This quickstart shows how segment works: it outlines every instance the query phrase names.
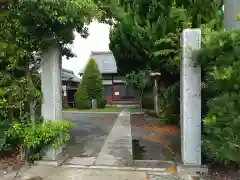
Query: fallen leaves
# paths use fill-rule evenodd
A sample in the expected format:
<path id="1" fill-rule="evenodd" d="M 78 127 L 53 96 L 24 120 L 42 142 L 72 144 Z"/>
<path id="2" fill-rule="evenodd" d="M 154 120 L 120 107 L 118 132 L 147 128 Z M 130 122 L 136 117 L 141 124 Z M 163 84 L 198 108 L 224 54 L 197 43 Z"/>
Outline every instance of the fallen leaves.
<path id="1" fill-rule="evenodd" d="M 14 150 L 8 153 L 2 154 L 0 157 L 0 169 L 9 169 L 7 168 L 15 169 L 19 169 L 24 165 L 24 161 L 21 160 L 21 156 L 19 151 L 18 149 L 14 149 Z"/>
<path id="2" fill-rule="evenodd" d="M 155 133 L 162 134 L 170 136 L 178 136 L 180 134 L 178 128 L 173 126 L 165 126 L 161 127 L 145 124 L 147 125 L 141 125 L 136 127 L 141 130 L 150 132 Z"/>
<path id="3" fill-rule="evenodd" d="M 174 137 L 178 138 L 180 136 L 180 132 L 178 128 L 176 126 L 172 125 L 164 125 L 160 124 L 159 120 L 153 119 L 150 120 L 134 119 L 135 125 L 136 130 L 141 131 L 142 131 L 146 134 L 142 137 L 143 140 L 147 140 L 160 145 L 165 149 L 171 154 L 172 154 L 173 160 L 178 161 L 180 160 L 180 155 L 176 152 L 174 152 L 171 142 L 171 139 L 168 143 L 166 140 L 169 137 Z"/>

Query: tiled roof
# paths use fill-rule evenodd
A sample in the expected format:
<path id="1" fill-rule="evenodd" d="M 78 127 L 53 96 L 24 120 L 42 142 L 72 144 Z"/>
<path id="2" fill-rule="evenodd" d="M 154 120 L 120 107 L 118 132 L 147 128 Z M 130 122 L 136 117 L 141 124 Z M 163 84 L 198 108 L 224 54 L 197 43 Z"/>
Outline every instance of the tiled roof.
<path id="1" fill-rule="evenodd" d="M 115 59 L 112 52 L 110 51 L 92 51 L 89 59 L 91 59 L 93 58 L 96 62 L 98 66 L 101 73 L 104 74 L 112 74 L 117 73 L 117 67 Z M 83 73 L 84 72 L 84 68 L 83 70 L 79 73 Z"/>
<path id="2" fill-rule="evenodd" d="M 80 82 L 80 80 L 76 75 L 75 76 L 73 71 L 62 68 L 62 79 L 63 81 L 67 81 Z"/>

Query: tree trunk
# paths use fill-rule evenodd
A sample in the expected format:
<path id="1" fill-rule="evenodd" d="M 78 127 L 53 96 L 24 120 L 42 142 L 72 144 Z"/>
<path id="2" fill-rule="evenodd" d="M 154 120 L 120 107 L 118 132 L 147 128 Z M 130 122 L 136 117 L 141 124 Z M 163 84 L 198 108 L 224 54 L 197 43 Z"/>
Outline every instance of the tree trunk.
<path id="1" fill-rule="evenodd" d="M 138 94 L 139 94 L 138 97 L 140 108 L 141 110 L 142 108 L 142 104 L 143 94 L 143 90 L 144 89 L 140 90 Z"/>

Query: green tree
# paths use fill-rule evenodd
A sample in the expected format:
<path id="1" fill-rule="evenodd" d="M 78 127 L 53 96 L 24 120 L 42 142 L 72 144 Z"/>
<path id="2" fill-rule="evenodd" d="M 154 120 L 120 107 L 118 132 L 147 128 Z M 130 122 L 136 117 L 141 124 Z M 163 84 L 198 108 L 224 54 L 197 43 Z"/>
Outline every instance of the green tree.
<path id="1" fill-rule="evenodd" d="M 76 92 L 75 97 L 75 105 L 77 109 L 89 109 L 91 106 L 91 102 L 86 90 L 86 88 L 82 86 L 79 86 L 79 87 Z"/>
<path id="2" fill-rule="evenodd" d="M 213 1 L 211 0 L 181 0 L 169 1 L 163 0 L 141 1 L 132 0 L 128 1 L 123 1 L 117 5 L 123 9 L 123 11 L 111 31 L 110 36 L 110 47 L 116 59 L 119 71 L 123 75 L 132 71 L 142 70 L 149 68 L 154 71 L 162 72 L 162 79 L 164 76 L 169 77 L 169 74 L 179 74 L 180 47 L 180 36 L 183 29 L 192 27 L 199 28 L 201 24 L 205 24 L 211 22 L 215 22 L 214 28 L 222 28 L 222 16 L 219 12 L 224 1 L 218 0 Z"/>
<path id="3" fill-rule="evenodd" d="M 203 104 L 207 106 L 204 118 L 205 131 L 203 138 L 203 148 L 208 157 L 214 160 L 229 163 L 233 162 L 239 164 L 240 162 L 240 130 L 239 132 L 240 124 L 240 114 L 239 110 L 240 106 L 240 73 L 239 75 L 240 67 L 240 60 L 239 56 L 240 42 L 240 30 L 234 30 L 232 31 L 212 32 L 207 35 L 203 43 L 203 47 L 198 52 L 197 61 L 201 64 L 203 71 L 202 81 L 203 93 Z"/>
<path id="4" fill-rule="evenodd" d="M 104 104 L 104 90 L 102 77 L 97 64 L 96 63 L 94 59 L 90 59 L 85 69 L 83 74 L 82 81 L 79 86 L 78 91 L 76 94 L 76 103 L 77 107 L 81 109 L 90 108 L 90 104 L 92 99 L 96 99 L 98 104 L 98 107 L 101 108 L 105 106 Z M 81 102 L 81 100 L 83 101 L 85 102 Z"/>
<path id="5" fill-rule="evenodd" d="M 41 100 L 41 90 L 39 86 L 39 68 L 42 54 L 48 46 L 48 41 L 54 41 L 60 45 L 62 55 L 73 56 L 73 54 L 70 49 L 68 49 L 66 45 L 72 43 L 74 39 L 73 31 L 76 30 L 83 37 L 87 37 L 88 33 L 87 28 L 84 26 L 89 23 L 93 17 L 98 16 L 98 10 L 92 0 L 71 0 L 67 1 L 61 0 L 12 0 L 8 1 L 4 1 L 3 11 L 0 12 L 0 59 L 0 113 L 0 117 L 3 121 L 7 120 L 10 124 L 14 121 L 20 122 L 23 127 L 27 127 L 34 136 L 37 132 L 36 123 L 41 123 L 40 119 L 41 119 L 40 113 L 35 113 L 40 110 Z M 13 143 L 17 145 L 19 143 L 15 142 Z M 3 147 L 0 142 L 0 148 Z M 33 149 L 37 146 L 32 146 Z M 42 141 L 36 141 L 39 143 Z"/>
<path id="6" fill-rule="evenodd" d="M 125 79 L 126 86 L 127 85 L 129 85 L 133 87 L 138 93 L 138 100 L 140 104 L 140 108 L 142 108 L 142 99 L 144 90 L 146 86 L 149 81 L 149 75 L 144 71 L 137 71 L 139 72 L 134 71 L 133 72 L 126 74 Z"/>

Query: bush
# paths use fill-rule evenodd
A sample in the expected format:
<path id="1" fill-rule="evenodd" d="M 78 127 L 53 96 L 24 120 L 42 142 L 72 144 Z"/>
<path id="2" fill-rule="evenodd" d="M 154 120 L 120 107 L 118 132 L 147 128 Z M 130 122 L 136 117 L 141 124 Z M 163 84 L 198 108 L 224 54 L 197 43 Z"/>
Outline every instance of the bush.
<path id="1" fill-rule="evenodd" d="M 204 118 L 204 129 L 205 131 L 203 137 L 203 149 L 210 159 L 227 163 L 239 163 L 240 161 L 240 121 L 240 81 L 240 30 L 233 30 L 235 31 L 215 32 L 207 36 L 204 43 L 204 47 L 197 53 L 197 61 L 202 64 L 203 74 L 203 90 L 204 94 L 208 94 L 208 96 L 203 98 L 206 100 L 207 112 Z"/>
<path id="2" fill-rule="evenodd" d="M 154 109 L 154 105 L 153 92 L 152 91 L 148 91 L 143 93 L 142 102 L 142 108 L 147 109 L 152 109 L 150 110 Z"/>
<path id="3" fill-rule="evenodd" d="M 98 102 L 102 102 L 101 103 L 97 105 L 102 105 L 105 103 L 102 103 L 104 95 L 104 89 L 102 77 L 98 67 L 94 59 L 90 59 L 86 67 L 83 75 L 82 80 L 79 86 L 79 90 L 78 88 L 79 93 L 76 93 L 76 102 L 77 108 L 81 108 L 84 107 L 88 108 L 92 107 L 90 106 L 87 107 L 87 104 L 91 105 L 91 101 L 92 99 L 96 99 Z M 84 102 L 81 106 L 80 104 L 81 104 L 80 99 L 83 98 Z M 83 96 L 84 94 L 84 97 L 80 97 Z"/>
<path id="4" fill-rule="evenodd" d="M 11 143 L 9 143 L 9 139 L 6 134 L 6 133 L 9 129 L 10 128 L 10 124 L 8 120 L 4 120 L 0 122 L 0 152 L 6 151 L 10 149 L 9 148 L 11 149 Z"/>
<path id="5" fill-rule="evenodd" d="M 103 97 L 97 101 L 97 104 L 98 108 L 103 109 L 106 107 L 106 101 L 105 97 Z"/>
<path id="6" fill-rule="evenodd" d="M 91 102 L 88 96 L 86 89 L 83 87 L 79 87 L 75 95 L 75 104 L 76 108 L 81 109 L 87 109 L 91 108 Z"/>
<path id="7" fill-rule="evenodd" d="M 159 113 L 162 119 L 162 122 L 166 124 L 171 124 L 179 126 L 180 124 L 180 115 L 179 117 L 180 111 L 180 83 L 178 82 L 176 83 L 175 83 L 166 88 L 159 98 Z"/>
<path id="8" fill-rule="evenodd" d="M 11 137 L 17 139 L 20 147 L 28 150 L 36 155 L 42 154 L 43 149 L 48 146 L 51 145 L 53 148 L 64 147 L 69 139 L 70 139 L 70 135 L 68 133 L 70 128 L 73 128 L 74 126 L 70 121 L 62 120 L 59 120 L 55 121 L 50 121 L 35 125 L 35 129 L 31 124 L 26 125 L 16 122 L 12 123 L 11 127 L 8 131 L 7 133 L 8 137 Z M 62 133 L 62 135 L 59 134 Z"/>

